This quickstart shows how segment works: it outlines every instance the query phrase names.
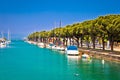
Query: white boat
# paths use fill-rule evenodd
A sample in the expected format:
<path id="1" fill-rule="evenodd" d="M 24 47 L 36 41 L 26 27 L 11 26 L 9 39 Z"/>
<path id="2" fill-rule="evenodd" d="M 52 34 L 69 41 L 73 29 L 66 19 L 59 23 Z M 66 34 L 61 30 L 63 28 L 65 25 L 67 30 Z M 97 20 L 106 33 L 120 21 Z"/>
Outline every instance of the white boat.
<path id="1" fill-rule="evenodd" d="M 6 39 L 5 40 L 4 35 L 2 31 L 1 33 L 2 37 L 0 39 L 0 48 L 5 48 L 7 44 Z"/>
<path id="2" fill-rule="evenodd" d="M 6 44 L 10 44 L 11 42 L 12 41 L 8 40 L 7 39 Z"/>
<path id="3" fill-rule="evenodd" d="M 88 54 L 84 54 L 83 53 L 82 58 L 89 58 L 89 55 Z"/>
<path id="4" fill-rule="evenodd" d="M 63 47 L 58 46 L 55 48 L 59 51 L 64 51 L 66 49 Z"/>
<path id="5" fill-rule="evenodd" d="M 66 54 L 71 55 L 79 55 L 79 52 L 77 46 L 71 45 L 73 46 L 68 46 L 66 49 Z"/>
<path id="6" fill-rule="evenodd" d="M 55 45 L 53 45 L 52 48 L 53 50 L 57 50 L 57 46 Z"/>
<path id="7" fill-rule="evenodd" d="M 32 44 L 37 45 L 37 42 L 32 42 Z"/>
<path id="8" fill-rule="evenodd" d="M 0 48 L 5 48 L 6 46 L 6 42 L 4 41 L 0 41 Z"/>
<path id="9" fill-rule="evenodd" d="M 64 51 L 66 49 L 64 47 L 53 45 L 51 48 L 51 49 L 59 51 Z"/>
<path id="10" fill-rule="evenodd" d="M 50 44 L 46 44 L 46 48 L 51 49 L 52 49 L 53 44 L 52 43 Z"/>
<path id="11" fill-rule="evenodd" d="M 55 50 L 57 50 L 57 46 L 52 43 L 51 42 L 48 46 L 47 44 L 47 48 Z"/>
<path id="12" fill-rule="evenodd" d="M 45 44 L 43 43 L 38 43 L 37 45 L 42 48 L 45 48 Z"/>
<path id="13" fill-rule="evenodd" d="M 32 42 L 30 41 L 26 41 L 27 43 L 32 44 Z"/>

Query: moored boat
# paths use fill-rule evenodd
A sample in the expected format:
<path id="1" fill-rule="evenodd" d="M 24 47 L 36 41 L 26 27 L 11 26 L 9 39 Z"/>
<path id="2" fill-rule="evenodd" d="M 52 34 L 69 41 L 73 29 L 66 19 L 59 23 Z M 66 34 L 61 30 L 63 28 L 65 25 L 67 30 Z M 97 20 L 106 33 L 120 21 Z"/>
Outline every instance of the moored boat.
<path id="1" fill-rule="evenodd" d="M 2 48 L 6 47 L 6 40 L 4 38 L 0 38 L 0 48 Z"/>
<path id="2" fill-rule="evenodd" d="M 45 48 L 45 43 L 38 43 L 37 45 L 42 48 Z"/>
<path id="3" fill-rule="evenodd" d="M 82 58 L 89 58 L 89 55 L 88 54 L 84 54 L 83 53 Z"/>
<path id="4" fill-rule="evenodd" d="M 68 46 L 66 49 L 66 54 L 69 55 L 79 55 L 79 52 L 77 46 L 71 45 L 73 46 Z"/>
<path id="5" fill-rule="evenodd" d="M 59 51 L 64 51 L 65 49 L 65 48 L 61 46 L 57 46 L 56 49 Z"/>

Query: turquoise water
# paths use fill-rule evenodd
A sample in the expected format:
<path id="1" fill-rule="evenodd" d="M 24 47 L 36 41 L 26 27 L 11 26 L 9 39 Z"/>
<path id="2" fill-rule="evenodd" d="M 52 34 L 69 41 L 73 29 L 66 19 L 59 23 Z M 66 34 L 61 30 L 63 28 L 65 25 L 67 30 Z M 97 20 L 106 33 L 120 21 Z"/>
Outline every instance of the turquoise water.
<path id="1" fill-rule="evenodd" d="M 92 61 L 90 61 L 82 60 L 82 59 L 70 56 L 68 58 L 65 54 L 55 51 L 54 51 L 47 49 L 43 49 L 38 47 L 34 45 L 29 44 L 22 41 L 13 41 L 9 46 L 9 47 L 2 49 L 0 49 L 0 80 L 120 80 L 120 64 L 118 63 L 111 62 L 105 61 L 104 65 L 103 63 L 102 65 L 102 61 L 97 59 L 92 59 Z"/>

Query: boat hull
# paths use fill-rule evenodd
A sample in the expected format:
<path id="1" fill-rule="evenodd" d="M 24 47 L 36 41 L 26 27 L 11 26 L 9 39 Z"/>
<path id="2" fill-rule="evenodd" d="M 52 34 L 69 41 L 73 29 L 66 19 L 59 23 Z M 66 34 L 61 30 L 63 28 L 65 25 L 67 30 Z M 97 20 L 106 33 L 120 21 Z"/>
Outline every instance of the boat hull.
<path id="1" fill-rule="evenodd" d="M 66 54 L 69 55 L 79 55 L 79 54 L 78 50 L 66 50 Z"/>

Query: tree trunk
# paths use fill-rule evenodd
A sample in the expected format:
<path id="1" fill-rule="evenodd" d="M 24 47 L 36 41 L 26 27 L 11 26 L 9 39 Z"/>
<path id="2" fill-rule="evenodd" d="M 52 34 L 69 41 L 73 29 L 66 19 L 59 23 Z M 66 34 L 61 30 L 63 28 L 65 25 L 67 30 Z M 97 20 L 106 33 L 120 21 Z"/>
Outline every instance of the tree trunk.
<path id="1" fill-rule="evenodd" d="M 70 46 L 71 44 L 71 38 L 69 38 L 70 42 Z"/>
<path id="2" fill-rule="evenodd" d="M 77 46 L 79 49 L 79 36 L 76 41 L 77 41 Z"/>
<path id="3" fill-rule="evenodd" d="M 93 49 L 95 49 L 95 37 L 92 38 L 93 45 Z"/>
<path id="4" fill-rule="evenodd" d="M 93 49 L 95 49 L 95 41 L 93 41 Z"/>
<path id="5" fill-rule="evenodd" d="M 63 46 L 65 46 L 65 38 L 63 38 Z"/>
<path id="6" fill-rule="evenodd" d="M 68 38 L 64 39 L 66 40 L 66 46 L 68 46 L 67 42 L 68 44 Z"/>
<path id="7" fill-rule="evenodd" d="M 75 41 L 73 37 L 73 45 L 75 45 Z"/>
<path id="8" fill-rule="evenodd" d="M 87 37 L 86 44 L 87 48 L 89 49 L 90 48 L 89 43 L 90 45 L 89 39 L 89 35 L 85 36 Z"/>
<path id="9" fill-rule="evenodd" d="M 110 41 L 111 47 L 111 51 L 113 51 L 113 47 L 114 43 L 113 36 L 111 36 L 111 43 Z"/>
<path id="10" fill-rule="evenodd" d="M 82 38 L 83 40 L 83 38 L 82 36 L 81 39 L 81 47 L 83 47 L 82 43 L 83 44 Z"/>
<path id="11" fill-rule="evenodd" d="M 87 48 L 89 49 L 90 48 L 89 43 L 89 41 L 85 42 L 87 43 Z"/>
<path id="12" fill-rule="evenodd" d="M 105 44 L 104 37 L 102 37 L 102 46 L 103 44 L 102 49 L 105 50 Z"/>

